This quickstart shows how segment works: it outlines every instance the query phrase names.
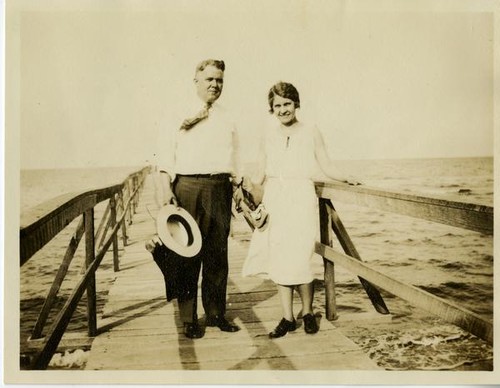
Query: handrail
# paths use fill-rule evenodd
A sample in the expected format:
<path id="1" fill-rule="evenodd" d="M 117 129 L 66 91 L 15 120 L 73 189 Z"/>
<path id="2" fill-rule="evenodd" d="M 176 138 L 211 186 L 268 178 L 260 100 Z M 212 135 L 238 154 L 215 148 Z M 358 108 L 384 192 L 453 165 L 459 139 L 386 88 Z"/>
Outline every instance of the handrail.
<path id="1" fill-rule="evenodd" d="M 376 209 L 401 214 L 458 227 L 472 230 L 489 235 L 493 235 L 493 207 L 433 198 L 368 187 L 363 185 L 357 186 L 350 186 L 342 183 L 318 181 L 315 184 L 318 197 L 333 199 L 343 202 L 343 201 Z"/>
<path id="2" fill-rule="evenodd" d="M 87 308 L 88 332 L 89 338 L 97 333 L 96 306 L 95 272 L 112 243 L 113 247 L 113 262 L 115 271 L 119 270 L 118 263 L 118 246 L 117 233 L 121 226 L 123 237 L 123 244 L 126 245 L 126 233 L 125 218 L 130 224 L 138 202 L 138 195 L 143 185 L 146 175 L 150 173 L 152 167 L 148 166 L 129 175 L 122 183 L 102 188 L 61 195 L 37 206 L 21 216 L 20 239 L 20 262 L 21 266 L 54 237 L 77 217 L 82 217 L 70 241 L 65 255 L 39 315 L 30 339 L 35 341 L 40 350 L 32 364 L 32 369 L 45 369 L 54 353 L 85 290 L 87 291 Z M 85 234 L 86 267 L 84 273 L 47 334 L 42 341 L 36 339 L 42 338 L 42 331 L 73 256 L 84 232 Z M 109 198 L 109 202 L 96 235 L 94 235 L 94 207 Z M 100 244 L 96 247 L 96 240 L 101 233 Z M 106 235 L 111 228 L 111 232 L 105 241 Z"/>
<path id="3" fill-rule="evenodd" d="M 315 251 L 319 254 L 331 261 L 340 264 L 345 268 L 368 280 L 375 285 L 409 302 L 413 305 L 439 316 L 447 321 L 456 325 L 486 341 L 493 345 L 493 324 L 477 314 L 448 301 L 446 301 L 414 286 L 406 284 L 371 268 L 364 263 L 354 260 L 350 256 L 337 252 L 332 248 L 323 244 L 317 243 Z"/>
<path id="4" fill-rule="evenodd" d="M 53 325 L 50 330 L 51 335 L 46 338 L 43 342 L 43 348 L 33 363 L 33 369 L 46 369 L 66 329 L 70 319 L 76 308 L 85 290 L 100 264 L 107 250 L 110 246 L 112 242 L 112 238 L 110 237 L 105 243 L 102 249 L 98 252 L 93 261 L 89 263 L 88 267 L 83 277 L 79 280 L 72 293 L 59 313 Z M 124 212 L 111 232 L 111 236 L 116 234 L 125 216 Z M 133 195 L 128 200 L 130 201 L 133 199 Z"/>
<path id="5" fill-rule="evenodd" d="M 389 292 L 466 330 L 491 344 L 493 343 L 493 323 L 476 314 L 418 288 L 404 283 L 372 269 L 363 263 L 340 220 L 331 201 L 342 201 L 370 207 L 375 209 L 388 211 L 472 230 L 486 234 L 493 234 L 493 207 L 438 199 L 360 186 L 351 186 L 339 183 L 318 181 L 315 186 L 319 202 L 321 242 L 316 243 L 315 252 L 323 256 L 325 268 L 326 319 L 333 320 L 337 318 L 334 287 L 334 263 L 339 264 L 365 281 Z M 333 230 L 346 254 L 336 252 L 332 247 Z M 365 288 L 378 312 L 384 313 L 370 295 L 371 291 Z"/>

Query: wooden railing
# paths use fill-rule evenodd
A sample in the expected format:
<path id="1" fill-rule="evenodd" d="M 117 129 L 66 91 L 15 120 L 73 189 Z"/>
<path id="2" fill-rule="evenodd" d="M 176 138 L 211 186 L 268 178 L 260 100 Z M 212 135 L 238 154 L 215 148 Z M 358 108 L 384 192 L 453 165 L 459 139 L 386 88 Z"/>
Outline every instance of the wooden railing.
<path id="1" fill-rule="evenodd" d="M 316 182 L 315 186 L 319 202 L 319 209 L 321 241 L 316 243 L 315 251 L 323 257 L 325 276 L 326 312 L 327 319 L 334 321 L 337 317 L 335 294 L 335 284 L 334 263 L 340 265 L 359 277 L 361 282 L 378 313 L 389 314 L 388 310 L 376 287 L 380 288 L 446 320 L 481 338 L 491 344 L 493 343 L 493 323 L 482 317 L 457 305 L 435 296 L 423 290 L 390 277 L 374 269 L 363 263 L 354 245 L 342 223 L 333 205 L 332 200 L 366 206 L 379 210 L 388 211 L 471 230 L 488 235 L 493 235 L 493 207 L 430 198 L 371 188 L 364 186 L 349 186 L 344 184 L 329 182 Z M 332 248 L 334 233 L 346 254 L 340 253 Z"/>
<path id="2" fill-rule="evenodd" d="M 29 369 L 46 369 L 57 348 L 75 310 L 85 291 L 87 295 L 87 315 L 88 337 L 94 337 L 97 333 L 96 293 L 95 274 L 103 258 L 112 244 L 113 248 L 113 266 L 115 271 L 119 271 L 118 242 L 118 232 L 121 228 L 123 245 L 127 245 L 126 227 L 130 225 L 138 203 L 139 193 L 143 186 L 144 181 L 151 168 L 148 166 L 128 176 L 122 183 L 99 189 L 61 195 L 36 207 L 21 216 L 20 239 L 20 266 L 24 264 L 38 251 L 79 216 L 80 220 L 70 241 L 57 273 L 36 321 L 29 341 L 29 348 L 35 353 Z M 44 335 L 43 330 L 74 255 L 84 234 L 85 234 L 85 271 L 79 279 L 66 302 L 55 318 L 53 324 Z M 108 202 L 96 232 L 94 226 L 94 210 L 95 206 L 107 200 Z"/>

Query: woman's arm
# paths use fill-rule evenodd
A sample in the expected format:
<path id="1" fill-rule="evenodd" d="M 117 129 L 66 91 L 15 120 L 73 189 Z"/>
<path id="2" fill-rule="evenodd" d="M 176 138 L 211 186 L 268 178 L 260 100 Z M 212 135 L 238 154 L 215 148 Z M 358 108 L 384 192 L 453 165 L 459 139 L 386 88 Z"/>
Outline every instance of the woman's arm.
<path id="1" fill-rule="evenodd" d="M 325 175 L 334 180 L 354 185 L 362 184 L 352 177 L 344 174 L 337 169 L 332 162 L 328 155 L 322 134 L 315 126 L 314 129 L 314 137 L 315 155 L 321 169 Z"/>

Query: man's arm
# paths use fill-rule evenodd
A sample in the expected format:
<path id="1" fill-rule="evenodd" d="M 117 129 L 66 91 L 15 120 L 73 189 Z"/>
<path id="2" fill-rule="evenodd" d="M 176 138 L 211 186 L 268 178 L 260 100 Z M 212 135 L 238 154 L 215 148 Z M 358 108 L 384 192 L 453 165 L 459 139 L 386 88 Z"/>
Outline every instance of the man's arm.
<path id="1" fill-rule="evenodd" d="M 173 182 L 175 178 L 175 159 L 177 139 L 178 130 L 174 130 L 172 127 L 166 126 L 168 128 L 160 128 L 157 147 L 156 156 L 158 168 L 158 179 L 159 183 L 157 188 L 159 192 L 157 196 L 160 207 L 171 203 L 177 206 L 178 204 L 177 200 L 173 191 Z M 169 117 L 169 122 L 176 122 L 176 117 Z"/>
<path id="2" fill-rule="evenodd" d="M 160 206 L 171 204 L 178 206 L 178 202 L 172 188 L 172 180 L 169 174 L 165 170 L 160 170 L 160 177 L 162 192 L 161 201 Z"/>
<path id="3" fill-rule="evenodd" d="M 233 167 L 232 178 L 233 186 L 237 186 L 241 183 L 242 179 L 241 153 L 240 148 L 240 141 L 238 131 L 235 125 L 232 132 L 232 161 Z"/>

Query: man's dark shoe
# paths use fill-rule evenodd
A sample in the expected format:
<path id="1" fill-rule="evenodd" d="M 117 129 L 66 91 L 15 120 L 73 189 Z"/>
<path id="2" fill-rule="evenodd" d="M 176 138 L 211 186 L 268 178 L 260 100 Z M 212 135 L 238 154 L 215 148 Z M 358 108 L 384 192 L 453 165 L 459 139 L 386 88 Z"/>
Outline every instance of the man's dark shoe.
<path id="1" fill-rule="evenodd" d="M 317 333 L 319 329 L 316 319 L 311 313 L 310 313 L 303 316 L 304 329 L 306 333 L 311 334 Z"/>
<path id="2" fill-rule="evenodd" d="M 203 333 L 201 328 L 197 322 L 193 322 L 195 323 L 184 323 L 184 335 L 188 338 L 195 339 L 203 337 Z"/>
<path id="3" fill-rule="evenodd" d="M 228 332 L 235 332 L 240 330 L 240 328 L 236 325 L 232 324 L 224 317 L 207 317 L 206 320 L 206 326 L 213 327 L 218 327 L 221 331 Z"/>
<path id="4" fill-rule="evenodd" d="M 288 319 L 283 318 L 282 319 L 273 331 L 269 333 L 269 338 L 277 338 L 281 337 L 285 335 L 289 332 L 297 330 L 296 329 L 296 322 L 295 320 L 291 321 L 286 320 Z"/>

